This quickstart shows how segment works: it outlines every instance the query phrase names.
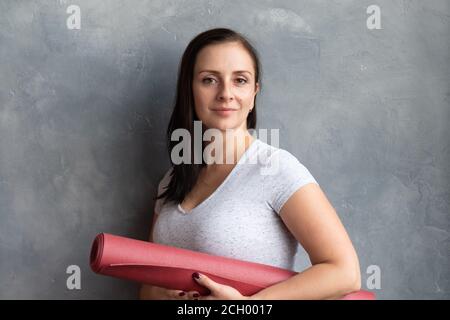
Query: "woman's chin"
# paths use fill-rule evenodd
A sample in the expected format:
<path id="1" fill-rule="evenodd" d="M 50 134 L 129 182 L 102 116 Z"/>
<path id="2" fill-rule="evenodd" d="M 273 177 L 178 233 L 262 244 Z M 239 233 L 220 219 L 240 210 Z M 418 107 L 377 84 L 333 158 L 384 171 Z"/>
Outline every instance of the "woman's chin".
<path id="1" fill-rule="evenodd" d="M 220 120 L 215 120 L 210 122 L 208 126 L 208 128 L 212 128 L 223 131 L 228 130 L 226 129 L 231 130 L 235 129 L 239 127 L 235 122 L 236 121 L 230 121 L 230 119 L 218 119 Z"/>

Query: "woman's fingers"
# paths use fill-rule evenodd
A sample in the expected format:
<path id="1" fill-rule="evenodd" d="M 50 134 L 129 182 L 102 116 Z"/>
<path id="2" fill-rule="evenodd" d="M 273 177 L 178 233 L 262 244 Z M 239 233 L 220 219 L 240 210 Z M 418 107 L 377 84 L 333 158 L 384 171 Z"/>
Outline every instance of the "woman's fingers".
<path id="1" fill-rule="evenodd" d="M 166 299 L 173 300 L 198 300 L 200 296 L 200 294 L 196 291 L 188 291 L 178 290 L 164 289 L 165 293 Z"/>
<path id="2" fill-rule="evenodd" d="M 188 296 L 190 300 L 199 300 L 197 299 L 201 296 L 200 295 L 197 291 L 189 291 L 188 293 L 187 291 L 187 296 Z"/>
<path id="3" fill-rule="evenodd" d="M 179 290 L 169 290 L 169 294 L 171 299 L 178 300 L 189 300 L 188 295 L 185 291 Z"/>

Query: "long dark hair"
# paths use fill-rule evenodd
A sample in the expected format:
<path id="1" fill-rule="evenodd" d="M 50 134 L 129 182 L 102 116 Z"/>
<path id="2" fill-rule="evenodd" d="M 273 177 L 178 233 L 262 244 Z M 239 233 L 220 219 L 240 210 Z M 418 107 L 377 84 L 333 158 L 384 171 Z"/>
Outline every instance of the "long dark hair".
<path id="1" fill-rule="evenodd" d="M 191 40 L 184 52 L 179 66 L 176 96 L 175 103 L 167 129 L 167 146 L 170 159 L 173 147 L 179 142 L 171 140 L 172 132 L 177 129 L 183 128 L 189 131 L 190 136 L 194 138 L 194 121 L 199 120 L 195 112 L 192 86 L 194 66 L 198 52 L 207 45 L 230 42 L 239 42 L 248 52 L 253 60 L 255 72 L 255 85 L 261 82 L 260 79 L 261 68 L 258 54 L 255 49 L 244 36 L 232 30 L 225 28 L 215 28 L 201 33 Z M 181 203 L 185 197 L 192 189 L 197 181 L 201 168 L 206 165 L 202 158 L 201 164 L 197 164 L 191 159 L 190 164 L 183 163 L 179 164 L 172 164 L 171 179 L 165 191 L 161 195 L 153 197 L 156 199 L 165 198 L 163 202 L 174 201 L 177 203 Z M 255 97 L 254 106 L 247 118 L 247 129 L 256 129 L 256 95 Z M 191 154 L 192 159 L 195 152 L 193 143 L 191 143 Z"/>

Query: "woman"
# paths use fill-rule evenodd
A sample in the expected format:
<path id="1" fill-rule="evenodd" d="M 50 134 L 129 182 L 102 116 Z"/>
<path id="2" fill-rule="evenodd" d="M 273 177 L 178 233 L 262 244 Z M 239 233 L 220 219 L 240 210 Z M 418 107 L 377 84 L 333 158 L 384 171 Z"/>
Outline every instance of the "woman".
<path id="1" fill-rule="evenodd" d="M 186 292 L 145 285 L 141 287 L 140 299 L 334 299 L 360 289 L 360 273 L 358 257 L 347 234 L 334 209 L 309 171 L 288 151 L 272 146 L 251 135 L 249 131 L 256 128 L 256 95 L 260 88 L 260 63 L 256 51 L 243 36 L 229 29 L 217 28 L 201 33 L 190 42 L 183 55 L 179 71 L 176 101 L 167 132 L 168 146 L 172 166 L 159 183 L 158 194 L 150 237 L 150 241 L 206 253 L 273 265 L 279 267 L 293 269 L 294 258 L 298 244 L 302 245 L 309 255 L 312 266 L 287 280 L 264 289 L 252 296 L 244 296 L 234 288 L 216 282 L 204 275 L 192 274 L 195 280 L 210 290 L 211 294 L 199 297 L 198 292 Z M 174 130 L 182 128 L 194 135 L 194 121 L 201 121 L 202 129 L 217 129 L 222 135 L 215 143 L 224 147 L 218 154 L 220 159 L 233 154 L 233 162 L 219 161 L 212 163 L 204 161 L 173 164 L 175 143 L 171 138 Z M 245 148 L 237 148 L 235 140 L 226 135 L 226 130 L 233 130 L 234 136 Z M 266 159 L 246 164 L 250 159 Z M 209 144 L 203 143 L 203 152 Z M 192 153 L 197 152 L 191 144 Z"/>

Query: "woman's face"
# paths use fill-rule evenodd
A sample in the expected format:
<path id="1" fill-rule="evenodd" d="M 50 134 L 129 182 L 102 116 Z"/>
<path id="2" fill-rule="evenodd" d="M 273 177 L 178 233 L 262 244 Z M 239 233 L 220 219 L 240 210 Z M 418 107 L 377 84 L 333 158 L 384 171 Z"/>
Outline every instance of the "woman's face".
<path id="1" fill-rule="evenodd" d="M 194 68 L 193 83 L 193 93 L 195 105 L 195 110 L 198 117 L 207 128 L 216 128 L 220 130 L 232 129 L 239 130 L 247 129 L 246 125 L 246 121 L 249 111 L 254 105 L 254 99 L 256 94 L 259 90 L 259 84 L 255 82 L 255 72 L 252 58 L 243 46 L 237 42 L 228 42 L 228 43 L 209 45 L 199 51 Z"/>

